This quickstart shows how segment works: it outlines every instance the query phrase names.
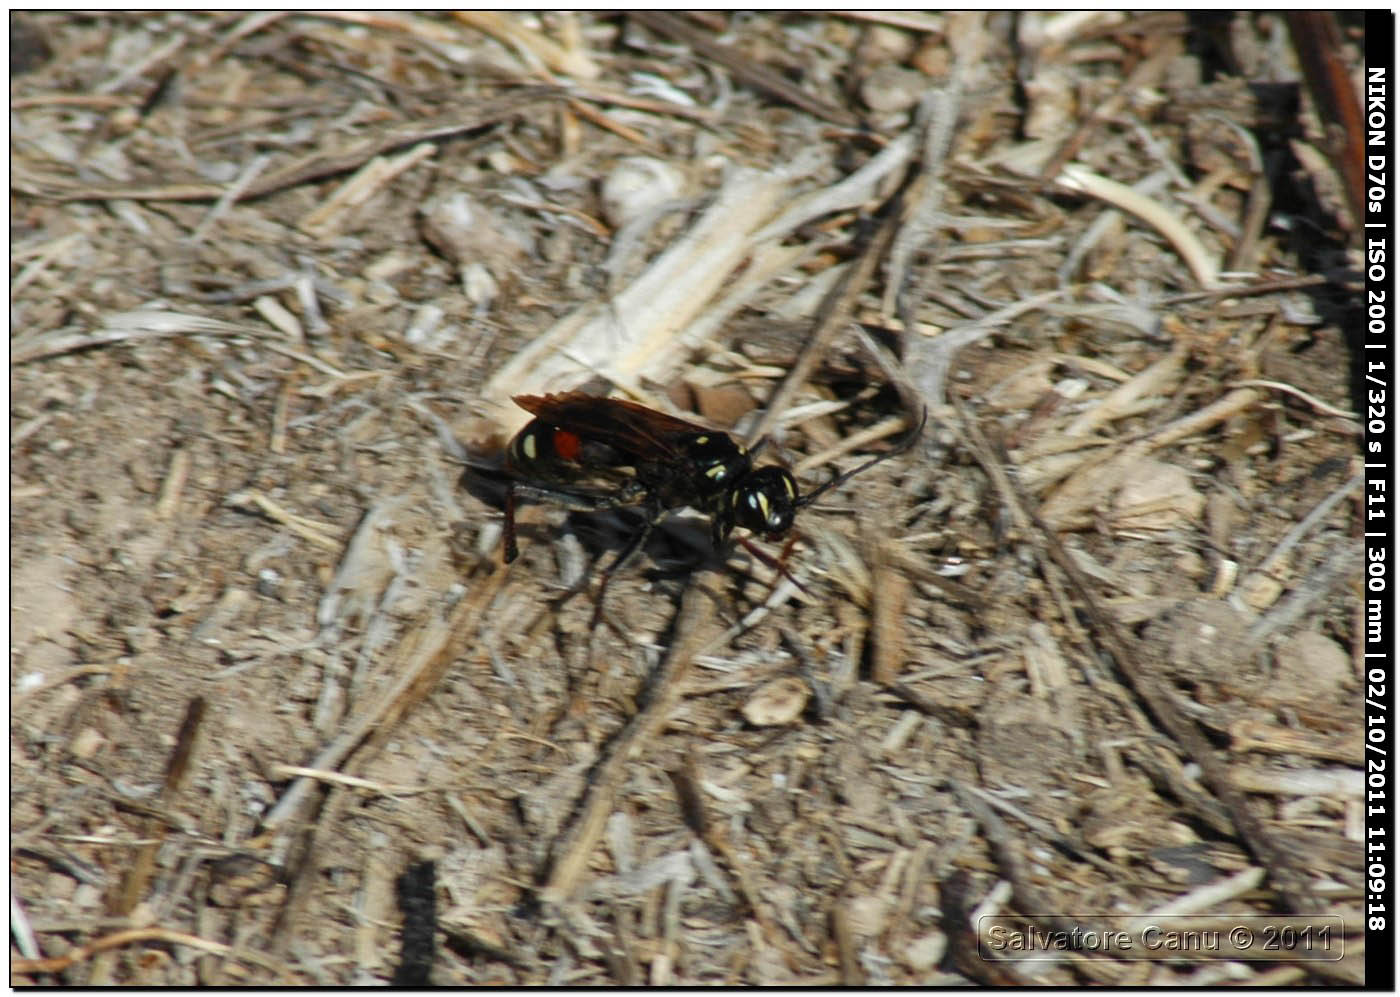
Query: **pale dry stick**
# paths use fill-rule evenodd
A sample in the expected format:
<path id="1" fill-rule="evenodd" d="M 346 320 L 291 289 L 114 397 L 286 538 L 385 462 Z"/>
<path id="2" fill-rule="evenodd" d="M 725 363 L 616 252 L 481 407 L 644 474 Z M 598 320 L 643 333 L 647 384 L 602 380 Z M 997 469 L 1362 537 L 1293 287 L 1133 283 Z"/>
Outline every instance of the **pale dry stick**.
<path id="1" fill-rule="evenodd" d="M 155 508 L 155 518 L 163 520 L 171 518 L 174 514 L 188 477 L 192 460 L 189 450 L 184 446 L 174 449 L 167 474 L 162 486 Z"/>
<path id="2" fill-rule="evenodd" d="M 275 402 L 268 448 L 271 453 L 280 455 L 286 452 L 288 418 L 295 377 L 286 377 L 283 381 Z"/>
<path id="3" fill-rule="evenodd" d="M 1251 389 L 1236 389 L 1214 402 L 1153 432 L 1142 440 L 1149 451 L 1169 445 L 1212 427 L 1238 414 L 1259 401 L 1261 396 Z"/>
<path id="4" fill-rule="evenodd" d="M 1302 290 L 1329 285 L 1334 279 L 1322 273 L 1307 276 L 1262 280 L 1251 284 L 1235 285 L 1208 290 L 1189 292 L 1167 296 L 1155 300 L 1154 306 L 1160 309 L 1169 309 L 1181 304 L 1190 303 L 1225 297 L 1238 298 L 1258 296 L 1294 290 Z"/>
<path id="5" fill-rule="evenodd" d="M 460 22 L 485 33 L 508 45 L 526 50 L 552 71 L 585 80 L 594 80 L 601 74 L 598 65 L 582 51 L 564 47 L 502 12 L 457 10 L 452 13 Z"/>
<path id="6" fill-rule="evenodd" d="M 528 198 L 518 195 L 503 192 L 498 196 L 502 202 L 533 212 L 560 214 L 575 219 L 591 234 L 601 240 L 607 240 L 611 233 L 608 226 L 583 210 L 567 205 L 555 204 Z"/>
<path id="7" fill-rule="evenodd" d="M 1233 785 L 1245 792 L 1279 796 L 1322 796 L 1360 800 L 1365 792 L 1364 773 L 1359 769 L 1346 768 L 1274 771 L 1236 767 L 1232 772 Z"/>
<path id="8" fill-rule="evenodd" d="M 10 899 L 11 931 L 21 955 L 29 960 L 38 960 L 41 956 L 36 937 L 26 911 L 14 886 L 12 886 Z"/>
<path id="9" fill-rule="evenodd" d="M 209 231 L 243 195 L 262 173 L 272 160 L 271 154 L 264 153 L 253 157 L 234 181 L 213 205 L 191 234 L 184 239 L 187 245 L 198 245 L 204 241 Z"/>
<path id="10" fill-rule="evenodd" d="M 613 91 L 600 86 L 593 86 L 572 82 L 565 89 L 570 96 L 596 103 L 611 104 L 635 110 L 639 110 L 668 117 L 677 117 L 708 125 L 713 124 L 718 116 L 711 110 L 689 106 L 672 101 L 643 97 Z"/>
<path id="11" fill-rule="evenodd" d="M 309 332 L 313 335 L 320 336 L 328 332 L 330 328 L 323 315 L 317 291 L 320 283 L 316 276 L 317 262 L 308 255 L 299 253 L 298 260 L 301 267 L 301 273 L 294 282 L 293 287 Z"/>
<path id="12" fill-rule="evenodd" d="M 289 290 L 295 290 L 296 283 L 301 279 L 301 274 L 288 270 L 279 276 L 270 278 L 244 281 L 226 289 L 202 295 L 198 300 L 205 303 L 216 304 L 240 304 Z M 329 293 L 335 289 L 333 284 L 325 283 L 321 287 L 322 293 Z M 339 302 L 343 305 L 349 305 L 349 297 L 342 297 Z"/>
<path id="13" fill-rule="evenodd" d="M 1363 737 L 1359 727 L 1352 733 L 1320 737 L 1273 723 L 1264 723 L 1246 716 L 1228 727 L 1231 749 L 1240 754 L 1256 751 L 1273 754 L 1300 755 L 1334 761 L 1351 762 L 1364 755 Z"/>
<path id="14" fill-rule="evenodd" d="M 140 59 L 130 62 L 124 62 L 116 76 L 92 86 L 93 92 L 99 94 L 114 93 L 126 87 L 130 82 L 138 79 L 153 68 L 159 67 L 179 51 L 189 40 L 187 36 L 177 32 L 162 45 L 149 51 Z"/>
<path id="15" fill-rule="evenodd" d="M 900 670 L 909 663 L 907 624 L 907 614 L 910 589 L 908 577 L 898 569 L 891 554 L 891 540 L 878 540 L 873 546 L 871 598 L 871 638 L 872 652 L 871 679 L 881 686 L 892 686 L 898 681 Z"/>
<path id="16" fill-rule="evenodd" d="M 104 326 L 96 330 L 81 332 L 61 332 L 13 343 L 10 360 L 14 365 L 88 348 L 129 341 L 135 341 L 189 334 L 208 335 L 256 335 L 261 331 L 253 327 L 171 310 L 154 308 L 141 308 L 106 317 Z"/>
<path id="17" fill-rule="evenodd" d="M 1251 268 L 1258 241 L 1268 217 L 1272 196 L 1270 179 L 1256 139 L 1251 131 L 1223 114 L 1207 113 L 1205 117 L 1233 131 L 1248 155 L 1250 171 L 1254 178 L 1251 185 L 1238 235 L 1226 268 L 1233 273 Z"/>
<path id="18" fill-rule="evenodd" d="M 74 107 L 98 110 L 109 110 L 140 106 L 145 99 L 138 95 L 101 95 L 77 93 L 49 93 L 20 97 L 14 97 L 10 100 L 9 107 L 12 112 L 37 107 L 55 106 L 60 107 Z"/>
<path id="19" fill-rule="evenodd" d="M 1122 383 L 1130 380 L 1133 375 L 1099 358 L 1059 353 L 1051 353 L 1045 357 L 1048 361 L 1093 374 L 1106 380 Z"/>
<path id="20" fill-rule="evenodd" d="M 461 45 L 463 40 L 459 32 L 448 25 L 407 14 L 377 11 L 338 10 L 334 11 L 322 11 L 314 15 L 324 19 L 356 24 L 380 31 L 398 31 L 440 45 Z"/>
<path id="21" fill-rule="evenodd" d="M 325 770 L 282 763 L 277 763 L 271 766 L 271 774 L 278 779 L 293 777 L 304 777 L 349 788 L 365 790 L 387 797 L 411 796 L 434 791 L 433 787 L 387 784 L 331 770 Z"/>
<path id="22" fill-rule="evenodd" d="M 489 415 L 503 432 L 514 432 L 529 416 L 509 400 L 522 390 L 549 391 L 575 386 L 583 371 L 600 371 L 614 383 L 632 387 L 647 373 L 664 382 L 672 366 L 689 351 L 678 338 L 749 259 L 748 237 L 787 195 L 790 185 L 820 166 L 818 157 L 802 153 L 792 162 L 764 172 L 742 168 L 732 172 L 707 210 L 640 275 L 607 301 L 588 304 L 569 313 L 519 351 L 487 381 L 480 393 Z"/>
<path id="23" fill-rule="evenodd" d="M 1029 26 L 1033 34 L 1028 35 L 1024 44 L 1035 51 L 1044 52 L 1064 45 L 1094 29 L 1104 30 L 1121 23 L 1127 18 L 1122 12 L 1099 10 L 1051 11 L 1040 23 Z"/>
<path id="24" fill-rule="evenodd" d="M 319 385 L 301 387 L 297 393 L 302 397 L 324 399 L 361 381 L 393 376 L 393 371 L 387 370 L 371 370 L 337 374 L 331 380 Z M 461 454 L 453 454 L 454 458 L 460 459 Z"/>
<path id="25" fill-rule="evenodd" d="M 291 15 L 291 11 L 263 11 L 249 14 L 240 21 L 210 48 L 198 50 L 184 71 L 185 76 L 191 78 L 197 76 L 234 47 L 241 40 Z"/>
<path id="26" fill-rule="evenodd" d="M 1270 573 L 1279 565 L 1283 558 L 1329 514 L 1337 505 L 1353 493 L 1360 490 L 1365 480 L 1365 473 L 1361 472 L 1353 476 L 1348 482 L 1336 489 L 1315 507 L 1282 538 L 1275 547 L 1264 559 L 1255 570 L 1264 573 Z"/>
<path id="27" fill-rule="evenodd" d="M 1146 455 L 1226 420 L 1257 403 L 1262 397 L 1256 390 L 1245 388 L 1232 391 L 1222 398 L 1128 445 L 1102 461 L 1082 463 L 1042 504 L 1039 514 L 1056 529 L 1071 529 L 1090 523 L 1090 511 L 1100 505 L 1107 496 L 1119 488 L 1124 478 Z"/>
<path id="28" fill-rule="evenodd" d="M 1101 425 L 1121 418 L 1126 411 L 1145 397 L 1162 394 L 1170 390 L 1182 376 L 1191 349 L 1182 338 L 1176 342 L 1169 353 L 1105 395 L 1092 407 L 1079 416 L 1065 428 L 1063 435 L 1072 437 L 1089 435 Z"/>
<path id="29" fill-rule="evenodd" d="M 945 21 L 938 15 L 913 11 L 881 10 L 833 10 L 827 12 L 833 16 L 858 21 L 888 26 L 916 32 L 941 35 L 946 29 Z"/>
<path id="30" fill-rule="evenodd" d="M 677 341 L 683 344 L 693 344 L 698 349 L 702 344 L 715 342 L 721 335 L 727 321 L 780 274 L 791 272 L 815 253 L 812 244 L 788 246 L 771 243 L 753 248 L 742 270 L 719 298 L 677 335 Z"/>
<path id="31" fill-rule="evenodd" d="M 342 382 L 359 377 L 382 376 L 385 372 L 380 371 L 368 372 L 346 373 L 310 354 L 272 340 L 263 340 L 262 345 L 266 348 L 298 361 Z"/>
<path id="32" fill-rule="evenodd" d="M 831 462 L 840 457 L 860 449 L 873 442 L 900 434 L 908 429 L 909 421 L 903 417 L 894 417 L 853 433 L 840 439 L 836 444 L 826 450 L 803 459 L 793 466 L 794 473 L 802 474 Z"/>
<path id="33" fill-rule="evenodd" d="M 883 149 L 853 173 L 839 182 L 799 198 L 777 218 L 751 237 L 754 244 L 785 237 L 794 230 L 814 218 L 860 207 L 874 196 L 882 181 L 907 165 L 914 154 L 916 143 L 912 133 L 906 131 L 895 138 Z"/>
<path id="34" fill-rule="evenodd" d="M 1079 274 L 1081 265 L 1092 249 L 1099 244 L 1122 219 L 1122 213 L 1114 208 L 1101 212 L 1074 241 L 1057 270 L 1057 281 L 1061 287 L 1073 284 L 1075 274 Z M 1170 179 L 1166 172 L 1159 170 L 1143 178 L 1132 185 L 1132 189 L 1144 197 L 1149 198 L 1165 190 Z"/>
<path id="35" fill-rule="evenodd" d="M 141 308 L 107 317 L 102 328 L 92 331 L 77 332 L 64 330 L 13 344 L 10 363 L 14 365 L 80 350 L 131 341 L 139 341 L 183 335 L 246 335 L 261 340 L 265 347 L 301 362 L 333 377 L 349 377 L 333 366 L 313 356 L 266 338 L 267 330 L 261 327 L 227 322 L 194 314 L 156 308 Z"/>
<path id="36" fill-rule="evenodd" d="M 837 950 L 837 957 L 841 975 L 840 986 L 848 988 L 860 988 L 867 985 L 867 980 L 857 952 L 856 941 L 851 923 L 848 901 L 838 899 L 832 906 L 829 912 L 829 923 L 831 936 Z"/>
<path id="37" fill-rule="evenodd" d="M 1200 913 L 1257 888 L 1265 880 L 1266 870 L 1252 865 L 1235 874 L 1182 895 L 1142 916 L 1124 919 L 1125 929 L 1138 936 L 1143 930 L 1165 917 L 1184 916 Z"/>
<path id="38" fill-rule="evenodd" d="M 905 362 L 920 396 L 931 406 L 941 405 L 946 397 L 944 388 L 953 359 L 961 349 L 990 335 L 1021 315 L 1039 308 L 1064 296 L 1065 291 L 1057 289 L 1006 305 L 963 325 L 950 328 L 937 337 L 916 336 L 905 343 Z"/>
<path id="39" fill-rule="evenodd" d="M 1125 873 L 1124 869 L 1110 861 L 1101 857 L 1092 850 L 1068 838 L 1047 821 L 1040 819 L 1009 801 L 978 787 L 969 785 L 964 787 L 967 792 L 974 795 L 994 811 L 1001 811 L 1009 815 L 1045 840 L 1062 849 L 1066 850 L 1110 876 L 1120 879 Z"/>
<path id="40" fill-rule="evenodd" d="M 654 142 L 638 131 L 616 120 L 602 111 L 592 107 L 577 99 L 570 97 L 567 101 L 568 106 L 578 115 L 598 126 L 607 130 L 655 155 L 665 155 L 665 151 Z"/>
<path id="41" fill-rule="evenodd" d="M 1020 911 L 1058 931 L 1074 932 L 1077 926 L 1069 916 L 1044 912 L 1056 911 L 1056 905 L 1050 902 L 1031 877 L 1022 856 L 1022 850 L 1015 845 L 1010 828 L 981 797 L 959 781 L 950 779 L 949 783 L 960 806 L 970 814 L 982 828 L 1001 874 L 1011 885 L 1013 898 Z"/>
<path id="42" fill-rule="evenodd" d="M 1334 407 L 1292 385 L 1282 382 L 1258 379 L 1250 379 L 1230 382 L 1228 387 L 1258 387 L 1281 391 L 1295 396 L 1303 400 L 1323 414 L 1359 422 L 1360 417 L 1357 413 Z"/>
<path id="43" fill-rule="evenodd" d="M 753 609 L 727 631 L 722 639 L 716 642 L 714 646 L 721 646 L 736 638 L 755 626 L 769 615 L 775 607 L 781 606 L 801 595 L 801 590 L 791 579 L 784 577 L 767 597 L 763 604 Z"/>
<path id="44" fill-rule="evenodd" d="M 481 825 L 464 801 L 449 792 L 443 796 L 445 801 L 458 816 L 466 827 L 478 840 L 482 849 L 489 849 L 495 844 L 490 836 Z"/>
<path id="45" fill-rule="evenodd" d="M 1228 270 L 1233 273 L 1249 272 L 1255 270 L 1260 239 L 1271 214 L 1272 202 L 1272 182 L 1268 173 L 1260 171 L 1254 178 L 1248 194 L 1243 218 L 1240 224 L 1241 234 L 1232 251 L 1228 261 Z"/>
<path id="46" fill-rule="evenodd" d="M 927 419 L 928 402 L 915 386 L 905 366 L 894 359 L 889 352 L 876 343 L 873 337 L 860 325 L 854 325 L 852 330 L 858 342 L 879 368 L 889 383 L 894 386 L 902 404 L 909 413 L 920 412 L 922 421 Z M 908 311 L 901 305 L 901 311 Z M 910 441 L 910 446 L 917 441 Z M 908 324 L 901 322 L 907 328 Z"/>
<path id="47" fill-rule="evenodd" d="M 697 774 L 698 766 L 692 751 L 688 751 L 683 766 L 669 771 L 686 822 L 708 849 L 720 857 L 727 866 L 743 900 L 766 935 L 773 935 L 771 922 L 760 901 L 761 892 L 754 882 L 748 863 L 742 854 L 730 844 L 724 823 L 710 819 L 706 809 L 701 781 Z M 722 878 L 714 884 L 724 893 L 729 892 Z M 732 903 L 735 897 L 730 892 L 725 900 Z"/>
<path id="48" fill-rule="evenodd" d="M 293 314 L 275 298 L 269 295 L 263 295 L 253 300 L 253 308 L 270 325 L 283 333 L 290 342 L 305 344 L 305 332 L 300 323 Z"/>
<path id="49" fill-rule="evenodd" d="M 228 507 L 260 511 L 274 522 L 281 524 L 308 541 L 322 548 L 339 551 L 343 542 L 332 534 L 333 527 L 291 513 L 258 491 L 244 490 L 229 496 L 223 504 Z"/>
<path id="50" fill-rule="evenodd" d="M 1194 778 L 1189 779 L 1175 753 L 1167 758 L 1147 747 L 1129 746 L 1126 751 L 1128 759 L 1148 776 L 1161 795 L 1175 799 L 1182 807 L 1202 824 L 1223 837 L 1236 834 L 1228 809 L 1199 786 Z M 1155 731 L 1137 703 L 1126 689 L 1114 683 L 1113 688 L 1122 692 L 1120 699 L 1125 709 L 1133 714 L 1134 721 L 1148 739 L 1153 738 Z"/>
<path id="51" fill-rule="evenodd" d="M 966 70 L 965 59 L 960 57 L 956 60 L 947 88 L 932 90 L 920 100 L 915 117 L 916 127 L 921 134 L 921 153 L 918 163 L 921 182 L 911 185 L 909 203 L 904 213 L 904 221 L 895 234 L 888 253 L 881 310 L 886 315 L 898 313 L 907 326 L 914 321 L 905 290 L 908 273 L 915 253 L 932 241 L 940 218 L 946 186 L 943 175 L 958 116 Z"/>
<path id="52" fill-rule="evenodd" d="M 298 228 L 315 238 L 323 240 L 333 237 L 346 222 L 348 213 L 363 206 L 374 194 L 403 173 L 436 154 L 437 146 L 429 141 L 417 145 L 398 157 L 392 158 L 378 156 L 368 162 L 350 179 L 320 205 L 303 216 L 296 224 Z"/>
<path id="53" fill-rule="evenodd" d="M 191 947 L 217 955 L 246 955 L 232 946 L 183 933 L 160 928 L 141 928 L 116 932 L 74 949 L 61 956 L 38 959 L 13 959 L 10 964 L 11 973 L 29 974 L 34 973 L 59 973 L 104 951 L 144 941 L 154 941 Z"/>
<path id="54" fill-rule="evenodd" d="M 1271 990 L 1282 990 L 1301 986 L 1307 975 L 1305 970 L 1295 964 L 1276 967 L 1256 974 L 1247 982 L 1258 989 L 1261 993 Z"/>
<path id="55" fill-rule="evenodd" d="M 24 267 L 11 283 L 10 295 L 12 300 L 30 283 L 34 281 L 51 263 L 72 248 L 87 241 L 88 237 L 84 232 L 73 232 L 49 242 L 34 260 Z M 12 265 L 17 262 L 13 254 L 11 260 Z"/>
<path id="56" fill-rule="evenodd" d="M 1178 252 L 1202 288 L 1209 290 L 1218 287 L 1218 266 L 1204 246 L 1176 215 L 1157 202 L 1140 194 L 1132 188 L 1098 175 L 1078 164 L 1068 164 L 1055 180 L 1064 189 L 1094 197 L 1135 216 L 1157 230 Z"/>

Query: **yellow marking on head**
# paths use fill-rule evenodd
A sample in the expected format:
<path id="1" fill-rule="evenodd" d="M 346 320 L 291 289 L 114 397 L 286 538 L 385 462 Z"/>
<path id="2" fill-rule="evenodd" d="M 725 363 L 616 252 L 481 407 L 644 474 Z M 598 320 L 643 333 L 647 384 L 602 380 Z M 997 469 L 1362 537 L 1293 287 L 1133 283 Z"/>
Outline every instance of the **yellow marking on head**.
<path id="1" fill-rule="evenodd" d="M 526 459 L 532 461 L 536 459 L 537 455 L 537 445 L 534 431 L 530 431 L 520 440 L 520 448 Z"/>
<path id="2" fill-rule="evenodd" d="M 703 446 L 709 444 L 710 438 L 708 435 L 701 435 L 696 437 L 694 442 L 698 445 Z"/>

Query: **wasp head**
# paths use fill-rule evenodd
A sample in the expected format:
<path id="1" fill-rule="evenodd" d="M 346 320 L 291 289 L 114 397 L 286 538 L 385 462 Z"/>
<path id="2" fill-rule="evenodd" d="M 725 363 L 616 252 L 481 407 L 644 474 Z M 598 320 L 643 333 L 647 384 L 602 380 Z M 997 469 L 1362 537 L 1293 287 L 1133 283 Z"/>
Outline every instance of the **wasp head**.
<path id="1" fill-rule="evenodd" d="M 791 473 L 778 466 L 767 466 L 755 470 L 736 485 L 729 495 L 728 519 L 734 524 L 753 532 L 775 537 L 784 533 L 792 526 L 799 496 L 797 484 Z"/>

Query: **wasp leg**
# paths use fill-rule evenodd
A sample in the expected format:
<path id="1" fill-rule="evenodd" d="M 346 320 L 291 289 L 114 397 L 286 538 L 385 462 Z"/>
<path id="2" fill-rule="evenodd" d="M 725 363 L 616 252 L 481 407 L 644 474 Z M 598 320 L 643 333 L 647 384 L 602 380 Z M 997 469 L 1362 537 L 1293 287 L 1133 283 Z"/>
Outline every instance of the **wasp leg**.
<path id="1" fill-rule="evenodd" d="M 660 517 L 662 511 L 652 509 L 646 518 L 643 526 L 633 537 L 628 544 L 600 574 L 599 590 L 596 598 L 594 611 L 590 623 L 590 630 L 595 629 L 600 621 L 607 587 L 612 577 L 634 557 L 644 546 Z"/>
<path id="2" fill-rule="evenodd" d="M 506 487 L 504 518 L 504 563 L 509 564 L 518 557 L 515 522 L 516 497 L 548 503 L 576 512 L 594 512 L 637 505 L 643 496 L 635 489 L 625 488 L 615 495 L 597 495 L 589 493 L 578 493 L 539 487 L 508 479 Z"/>
<path id="3" fill-rule="evenodd" d="M 795 533 L 787 539 L 779 558 L 775 559 L 756 546 L 746 537 L 739 537 L 740 544 L 753 556 L 768 567 L 776 570 L 781 576 L 786 578 L 805 594 L 811 595 L 810 591 L 788 570 L 787 565 L 788 556 L 799 536 Z"/>

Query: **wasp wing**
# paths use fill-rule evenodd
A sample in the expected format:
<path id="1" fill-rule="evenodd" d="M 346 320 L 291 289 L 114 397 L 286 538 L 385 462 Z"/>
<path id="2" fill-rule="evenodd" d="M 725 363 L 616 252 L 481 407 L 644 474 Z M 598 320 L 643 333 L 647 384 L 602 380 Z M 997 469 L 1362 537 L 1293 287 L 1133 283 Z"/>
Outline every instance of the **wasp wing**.
<path id="1" fill-rule="evenodd" d="M 649 462 L 686 459 L 687 453 L 683 444 L 695 435 L 714 432 L 703 426 L 670 416 L 630 401 L 598 397 L 575 391 L 549 395 L 519 395 L 512 398 L 518 405 L 536 417 L 574 434 L 586 441 L 602 443 L 630 457 Z"/>

